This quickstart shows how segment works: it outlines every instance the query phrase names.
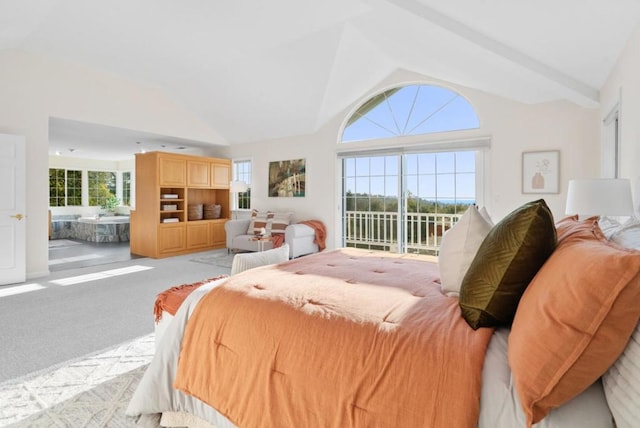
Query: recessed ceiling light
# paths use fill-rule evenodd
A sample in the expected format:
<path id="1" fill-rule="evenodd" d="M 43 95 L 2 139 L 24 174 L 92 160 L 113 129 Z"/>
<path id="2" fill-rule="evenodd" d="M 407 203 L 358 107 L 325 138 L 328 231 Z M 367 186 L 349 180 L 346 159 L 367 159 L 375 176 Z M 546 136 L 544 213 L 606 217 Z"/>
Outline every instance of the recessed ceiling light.
<path id="1" fill-rule="evenodd" d="M 175 149 L 179 150 L 183 150 L 187 148 L 183 146 L 178 147 Z"/>

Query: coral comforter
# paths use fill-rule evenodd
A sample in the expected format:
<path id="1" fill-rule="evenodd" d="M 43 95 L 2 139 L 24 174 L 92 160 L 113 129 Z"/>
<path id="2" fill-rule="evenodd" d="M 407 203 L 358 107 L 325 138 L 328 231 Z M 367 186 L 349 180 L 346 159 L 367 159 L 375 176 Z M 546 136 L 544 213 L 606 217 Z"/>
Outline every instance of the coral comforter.
<path id="1" fill-rule="evenodd" d="M 234 276 L 202 298 L 186 325 L 174 387 L 207 403 L 237 425 L 244 427 L 324 426 L 347 427 L 379 426 L 396 427 L 476 427 L 478 422 L 483 361 L 492 329 L 472 330 L 461 317 L 457 299 L 443 296 L 438 279 L 437 263 L 427 263 L 412 256 L 402 256 L 342 248 L 274 266 L 256 269 Z"/>

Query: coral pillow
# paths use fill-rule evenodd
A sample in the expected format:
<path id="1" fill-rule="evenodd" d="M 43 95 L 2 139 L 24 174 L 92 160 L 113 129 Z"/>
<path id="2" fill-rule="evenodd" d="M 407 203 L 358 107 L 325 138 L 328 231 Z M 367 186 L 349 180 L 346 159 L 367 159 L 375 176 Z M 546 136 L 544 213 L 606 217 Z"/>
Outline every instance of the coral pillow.
<path id="1" fill-rule="evenodd" d="M 459 304 L 464 318 L 473 329 L 511 324 L 519 301 L 525 289 L 538 270 L 553 251 L 556 244 L 556 230 L 551 212 L 543 199 L 525 204 L 515 210 L 493 227 L 480 246 L 464 277 L 460 290 Z"/>
<path id="2" fill-rule="evenodd" d="M 444 234 L 440 246 L 438 261 L 440 276 L 443 292 L 450 296 L 458 296 L 462 281 L 482 242 L 493 226 L 485 219 L 476 206 L 472 204 L 455 225 Z"/>
<path id="3" fill-rule="evenodd" d="M 527 288 L 518 306 L 509 340 L 508 355 L 514 381 L 529 426 L 541 420 L 550 410 L 563 404 L 577 395 L 599 378 L 614 362 L 622 352 L 640 317 L 640 252 L 622 248 L 608 242 L 593 218 L 583 222 L 567 219 L 568 230 L 564 230 L 558 246 Z"/>

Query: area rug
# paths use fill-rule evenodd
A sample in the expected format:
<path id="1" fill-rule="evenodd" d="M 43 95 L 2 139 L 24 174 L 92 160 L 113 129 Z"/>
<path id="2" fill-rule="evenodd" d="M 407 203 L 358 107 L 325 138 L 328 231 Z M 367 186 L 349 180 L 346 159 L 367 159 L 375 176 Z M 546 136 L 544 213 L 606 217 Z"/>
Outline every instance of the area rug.
<path id="1" fill-rule="evenodd" d="M 155 351 L 154 335 L 152 334 L 117 346 L 111 349 L 84 357 L 45 371 L 0 384 L 0 426 L 27 427 L 134 427 L 133 422 L 125 417 L 124 413 L 131 397 L 144 371 L 150 362 Z"/>
<path id="2" fill-rule="evenodd" d="M 73 397 L 36 414 L 11 426 L 18 427 L 135 427 L 134 420 L 126 417 L 125 412 L 131 398 L 148 364 L 140 367 L 101 384 L 94 388 Z"/>
<path id="3" fill-rule="evenodd" d="M 226 249 L 222 252 L 211 254 L 195 258 L 189 261 L 200 263 L 208 264 L 220 267 L 229 268 L 229 270 L 232 266 L 233 258 L 235 254 L 233 253 L 227 254 Z"/>

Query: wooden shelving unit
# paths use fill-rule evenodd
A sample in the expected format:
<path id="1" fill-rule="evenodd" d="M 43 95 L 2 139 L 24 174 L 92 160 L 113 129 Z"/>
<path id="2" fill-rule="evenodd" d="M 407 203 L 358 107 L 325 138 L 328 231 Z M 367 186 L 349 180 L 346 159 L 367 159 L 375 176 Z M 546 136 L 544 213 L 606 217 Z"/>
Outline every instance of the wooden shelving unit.
<path id="1" fill-rule="evenodd" d="M 229 183 L 231 176 L 231 161 L 227 159 L 211 158 L 159 152 L 151 152 L 136 155 L 136 209 L 131 211 L 131 253 L 149 257 L 158 258 L 217 248 L 224 248 L 226 241 L 224 226 L 230 215 Z M 221 206 L 221 218 L 189 220 L 188 207 L 194 204 L 216 204 Z"/>

